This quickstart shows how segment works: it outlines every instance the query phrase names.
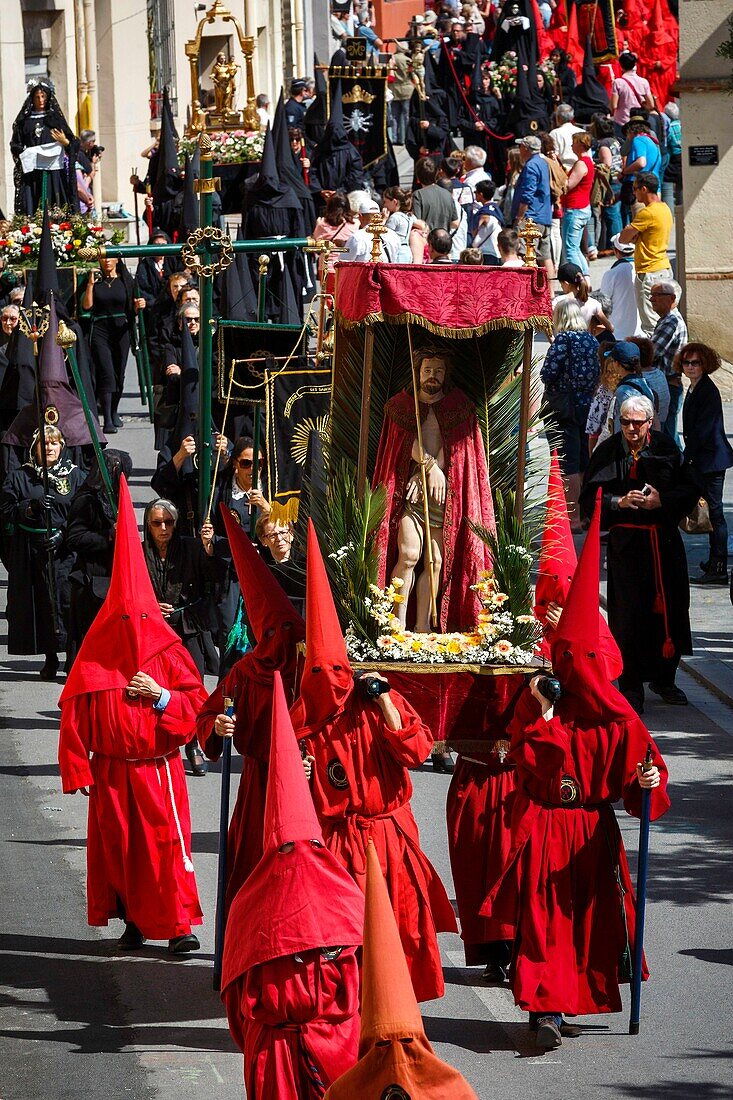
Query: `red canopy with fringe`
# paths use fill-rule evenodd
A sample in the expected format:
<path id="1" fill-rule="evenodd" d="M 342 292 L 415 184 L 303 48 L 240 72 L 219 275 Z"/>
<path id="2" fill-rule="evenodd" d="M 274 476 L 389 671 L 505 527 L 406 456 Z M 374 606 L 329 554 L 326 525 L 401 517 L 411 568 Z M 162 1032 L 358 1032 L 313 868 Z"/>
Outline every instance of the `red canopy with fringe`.
<path id="1" fill-rule="evenodd" d="M 340 322 L 348 327 L 380 321 L 399 324 L 409 321 L 443 336 L 470 337 L 501 328 L 520 330 L 535 328 L 551 332 L 552 300 L 546 276 L 543 268 L 496 268 L 458 265 L 404 265 L 361 263 L 341 263 L 337 265 L 336 308 Z"/>

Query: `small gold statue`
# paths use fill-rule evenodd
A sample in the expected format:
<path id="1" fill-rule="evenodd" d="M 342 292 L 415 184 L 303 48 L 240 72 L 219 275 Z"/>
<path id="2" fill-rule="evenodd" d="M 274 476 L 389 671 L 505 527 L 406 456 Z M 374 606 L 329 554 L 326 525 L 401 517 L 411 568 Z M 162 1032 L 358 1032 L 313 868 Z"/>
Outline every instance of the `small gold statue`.
<path id="1" fill-rule="evenodd" d="M 216 61 L 211 74 L 214 87 L 215 103 L 215 108 L 217 115 L 224 116 L 233 111 L 234 105 L 236 76 L 239 66 L 233 61 L 227 61 L 225 54 L 221 52 L 216 56 Z"/>

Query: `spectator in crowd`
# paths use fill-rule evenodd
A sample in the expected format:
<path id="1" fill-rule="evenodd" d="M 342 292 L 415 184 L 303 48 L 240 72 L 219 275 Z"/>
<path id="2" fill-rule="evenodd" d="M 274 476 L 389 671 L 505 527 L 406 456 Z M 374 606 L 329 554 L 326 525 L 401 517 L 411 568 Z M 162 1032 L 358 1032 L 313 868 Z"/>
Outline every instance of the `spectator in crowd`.
<path id="1" fill-rule="evenodd" d="M 622 244 L 619 240 L 619 235 L 615 234 L 611 240 L 615 261 L 602 277 L 600 285 L 601 292 L 609 298 L 612 304 L 612 310 L 614 333 L 618 339 L 624 340 L 642 333 L 635 292 L 634 245 L 630 243 Z"/>
<path id="2" fill-rule="evenodd" d="M 662 173 L 662 155 L 658 139 L 651 132 L 648 121 L 633 118 L 625 128 L 627 138 L 631 141 L 622 172 L 622 179 L 631 181 L 632 185 L 640 173 L 652 173 L 656 176 L 658 183 L 658 191 Z"/>
<path id="3" fill-rule="evenodd" d="M 461 264 L 473 266 L 481 266 L 484 262 L 484 258 L 481 249 L 470 247 L 462 250 L 457 261 Z"/>
<path id="4" fill-rule="evenodd" d="M 563 213 L 562 199 L 567 188 L 568 175 L 560 161 L 551 134 L 542 131 L 539 135 L 541 146 L 541 154 L 547 163 L 550 175 L 550 185 L 552 205 L 551 250 L 551 255 L 553 263 L 556 267 L 560 264 L 562 255 L 562 245 L 561 222 Z"/>
<path id="5" fill-rule="evenodd" d="M 479 205 L 475 218 L 475 229 L 472 236 L 471 247 L 481 251 L 484 263 L 491 266 L 497 266 L 501 264 L 497 241 L 499 235 L 504 225 L 504 219 L 500 208 L 493 200 L 496 188 L 493 182 L 489 180 L 479 181 L 476 187 L 476 200 Z"/>
<path id="6" fill-rule="evenodd" d="M 306 110 L 305 103 L 306 94 L 307 90 L 305 81 L 301 79 L 296 79 L 291 82 L 290 91 L 290 95 L 285 104 L 285 111 L 288 128 L 295 128 L 303 130 Z"/>
<path id="7" fill-rule="evenodd" d="M 367 57 L 373 57 L 376 61 L 380 52 L 383 48 L 383 43 L 379 36 L 371 25 L 371 20 L 368 7 L 365 5 L 358 13 L 358 26 L 356 32 L 356 37 L 360 37 L 365 39 L 367 44 Z"/>
<path id="8" fill-rule="evenodd" d="M 512 208 L 515 188 L 523 167 L 519 146 L 512 146 L 507 153 L 505 176 L 506 181 L 502 189 L 500 198 L 505 224 L 510 224 L 512 219 Z"/>
<path id="9" fill-rule="evenodd" d="M 479 182 L 491 180 L 491 176 L 486 170 L 487 152 L 475 145 L 470 145 L 464 149 L 463 160 L 463 167 L 464 171 L 463 184 L 466 191 L 460 198 L 461 203 L 472 203 L 476 201 L 476 187 Z"/>
<path id="10" fill-rule="evenodd" d="M 556 127 L 549 132 L 557 153 L 559 162 L 568 173 L 573 166 L 578 156 L 572 146 L 574 135 L 586 132 L 574 122 L 575 113 L 573 107 L 567 103 L 560 103 L 555 112 Z"/>
<path id="11" fill-rule="evenodd" d="M 256 97 L 256 108 L 258 116 L 260 120 L 260 129 L 265 130 L 268 124 L 271 124 L 270 111 L 270 102 L 269 98 L 266 94 L 262 93 Z"/>
<path id="12" fill-rule="evenodd" d="M 645 335 L 653 337 L 657 321 L 651 300 L 651 287 L 657 283 L 671 280 L 673 276 L 667 254 L 672 227 L 672 215 L 667 205 L 661 202 L 659 195 L 659 178 L 652 173 L 640 172 L 634 183 L 634 194 L 640 206 L 629 225 L 625 226 L 619 235 L 620 244 L 634 243 L 635 290 L 642 329 Z"/>
<path id="13" fill-rule="evenodd" d="M 419 189 L 413 193 L 412 209 L 416 218 L 426 222 L 430 229 L 452 230 L 458 227 L 459 221 L 452 193 L 436 183 L 437 167 L 435 160 L 429 157 L 422 157 L 417 161 L 415 172 Z"/>
<path id="14" fill-rule="evenodd" d="M 710 377 L 721 365 L 720 357 L 714 349 L 701 343 L 688 343 L 678 352 L 677 365 L 684 373 L 690 383 L 682 409 L 682 419 L 684 442 L 684 463 L 701 487 L 703 497 L 707 503 L 712 530 L 709 534 L 709 559 L 700 563 L 703 575 L 695 580 L 696 584 L 725 586 L 728 581 L 727 565 L 728 557 L 728 531 L 723 508 L 723 494 L 726 471 L 733 466 L 733 449 L 728 440 L 724 422 L 721 395 L 718 388 Z"/>
<path id="15" fill-rule="evenodd" d="M 649 83 L 645 78 L 638 75 L 636 71 L 637 59 L 636 55 L 628 51 L 623 51 L 619 57 L 620 75 L 612 82 L 611 109 L 618 137 L 623 137 L 623 128 L 628 122 L 632 112 L 644 108 L 650 111 L 655 106 Z"/>
<path id="16" fill-rule="evenodd" d="M 662 427 L 679 446 L 678 423 L 678 414 L 682 399 L 682 382 L 678 367 L 675 362 L 676 356 L 688 339 L 687 327 L 683 318 L 675 304 L 681 291 L 677 283 L 665 280 L 652 284 L 650 291 L 652 307 L 659 318 L 655 326 L 652 337 L 655 349 L 654 365 L 662 370 L 667 379 L 670 396 L 668 415 Z"/>
<path id="17" fill-rule="evenodd" d="M 530 135 L 519 139 L 518 143 L 523 167 L 515 187 L 512 204 L 511 219 L 516 228 L 526 218 L 532 219 L 542 230 L 542 235 L 537 244 L 536 252 L 538 261 L 546 268 L 548 278 L 554 277 L 554 268 L 550 252 L 550 236 L 552 220 L 552 206 L 549 168 L 547 162 L 541 156 L 541 143 L 538 137 Z"/>
<path id="18" fill-rule="evenodd" d="M 651 400 L 636 392 L 623 401 L 619 414 L 620 430 L 595 448 L 586 472 L 580 499 L 581 516 L 591 518 L 598 489 L 602 489 L 602 526 L 609 532 L 607 558 L 608 580 L 607 598 L 609 625 L 623 657 L 623 668 L 618 687 L 638 713 L 643 712 L 645 683 L 669 705 L 687 705 L 687 695 L 674 683 L 680 656 L 692 653 L 689 613 L 689 585 L 686 556 L 678 524 L 697 502 L 699 491 L 674 442 L 664 433 L 652 431 L 654 408 Z"/>
<path id="19" fill-rule="evenodd" d="M 383 211 L 386 216 L 386 226 L 397 235 L 400 243 L 396 262 L 405 263 L 412 263 L 412 252 L 410 246 L 410 236 L 415 219 L 411 211 L 411 198 L 410 193 L 397 186 L 386 187 L 382 197 Z"/>
<path id="20" fill-rule="evenodd" d="M 450 255 L 453 243 L 450 235 L 445 229 L 433 229 L 428 236 L 427 241 L 431 264 L 448 264 L 452 262 Z"/>
<path id="21" fill-rule="evenodd" d="M 339 257 L 343 262 L 370 262 L 372 250 L 373 238 L 367 231 L 367 227 L 375 215 L 379 216 L 381 212 L 379 205 L 373 199 L 365 199 L 360 202 L 358 209 L 358 216 L 359 226 L 349 237 L 345 245 L 346 252 Z M 392 229 L 387 228 L 379 239 L 380 253 L 380 260 L 384 262 L 397 263 L 400 250 L 400 239 Z"/>
<path id="22" fill-rule="evenodd" d="M 571 146 L 575 159 L 568 173 L 565 193 L 562 197 L 563 215 L 560 226 L 562 239 L 564 260 L 577 265 L 585 275 L 589 275 L 589 267 L 581 248 L 583 233 L 589 223 L 591 216 L 590 196 L 595 176 L 595 166 L 589 153 L 592 141 L 591 137 L 586 131 L 573 134 Z"/>
<path id="23" fill-rule="evenodd" d="M 621 190 L 623 166 L 623 158 L 621 152 L 621 141 L 616 135 L 613 121 L 608 117 L 601 114 L 595 114 L 592 120 L 591 133 L 596 142 L 595 153 L 597 167 L 608 174 L 608 180 L 616 201 L 602 207 L 602 218 L 605 231 L 606 249 L 613 237 L 622 230 Z"/>
<path id="24" fill-rule="evenodd" d="M 580 530 L 577 508 L 582 474 L 588 462 L 588 446 L 585 431 L 592 398 L 599 377 L 598 342 L 589 332 L 579 307 L 572 297 L 555 302 L 553 310 L 553 327 L 555 338 L 548 351 L 540 373 L 545 390 L 545 399 L 556 420 L 562 436 L 561 462 L 571 527 L 575 532 Z"/>
<path id="25" fill-rule="evenodd" d="M 497 241 L 497 245 L 501 260 L 501 266 L 509 268 L 519 268 L 524 266 L 524 262 L 519 253 L 520 240 L 517 231 L 511 228 L 505 228 L 498 234 Z"/>
<path id="26" fill-rule="evenodd" d="M 671 101 L 664 107 L 664 113 L 669 120 L 667 132 L 667 140 L 668 162 L 664 170 L 664 175 L 662 183 L 662 198 L 672 210 L 675 205 L 680 205 L 682 201 L 682 136 L 679 105 Z"/>
<path id="27" fill-rule="evenodd" d="M 641 372 L 644 380 L 652 392 L 655 409 L 655 415 L 653 427 L 655 431 L 663 430 L 669 410 L 670 395 L 667 379 L 663 371 L 655 365 L 654 360 L 655 351 L 653 342 L 645 337 L 632 336 L 628 338 L 629 343 L 634 344 L 639 348 Z"/>
<path id="28" fill-rule="evenodd" d="M 653 412 L 655 407 L 653 393 L 641 374 L 641 353 L 638 345 L 627 341 L 618 341 L 608 347 L 604 354 L 609 363 L 614 379 L 613 432 L 619 432 L 621 427 L 620 419 L 622 405 L 628 397 L 642 396 L 648 400 Z"/>
<path id="29" fill-rule="evenodd" d="M 312 235 L 317 241 L 322 239 L 330 241 L 339 247 L 344 247 L 357 227 L 357 222 L 346 194 L 337 190 L 328 198 L 324 214 L 317 219 Z M 325 260 L 323 255 L 319 255 L 319 279 L 326 282 L 326 289 L 333 293 L 335 264 L 340 257 L 339 254 L 332 254 Z"/>
<path id="30" fill-rule="evenodd" d="M 405 42 L 398 41 L 395 45 L 395 51 L 390 58 L 390 67 L 394 79 L 390 86 L 392 97 L 390 104 L 390 134 L 393 144 L 404 145 L 406 137 L 410 101 L 415 90 L 415 86 L 410 69 L 410 59 Z"/>
<path id="31" fill-rule="evenodd" d="M 591 296 L 587 279 L 578 264 L 567 262 L 561 265 L 558 270 L 558 278 L 563 293 L 556 298 L 555 302 L 567 299 L 574 300 L 580 309 L 582 315 L 587 327 L 598 326 L 610 332 L 614 332 L 614 326 L 604 312 L 600 301 L 595 297 Z"/>

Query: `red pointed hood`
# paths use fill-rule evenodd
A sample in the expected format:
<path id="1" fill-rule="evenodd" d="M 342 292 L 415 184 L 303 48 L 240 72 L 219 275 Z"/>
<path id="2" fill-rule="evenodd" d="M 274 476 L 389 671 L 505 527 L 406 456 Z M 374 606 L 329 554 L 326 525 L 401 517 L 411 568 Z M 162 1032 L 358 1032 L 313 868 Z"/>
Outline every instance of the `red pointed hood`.
<path id="1" fill-rule="evenodd" d="M 580 78 L 582 73 L 584 58 L 584 50 L 580 43 L 578 29 L 576 4 L 572 3 L 570 6 L 567 30 L 567 36 L 565 49 L 570 58 L 569 65 L 575 72 L 576 77 Z"/>
<path id="2" fill-rule="evenodd" d="M 171 646 L 178 647 L 183 661 L 189 664 L 197 681 L 201 680 L 174 630 L 163 619 L 148 573 L 134 511 L 126 479 L 121 475 L 113 566 L 110 587 L 106 598 L 82 644 L 60 698 L 60 702 L 83 693 L 124 688 L 137 671 L 142 670 L 153 657 Z"/>
<path id="3" fill-rule="evenodd" d="M 246 657 L 249 663 L 255 662 L 260 672 L 267 673 L 276 668 L 282 668 L 292 655 L 296 644 L 305 638 L 306 630 L 305 623 L 247 535 L 223 503 L 220 507 L 232 557 L 240 585 L 248 619 L 258 643 Z"/>
<path id="4" fill-rule="evenodd" d="M 306 727 L 314 729 L 331 719 L 342 710 L 353 690 L 353 672 L 350 665 L 342 632 L 314 526 L 309 518 L 307 542 L 306 629 L 306 655 L 299 699 L 293 709 L 293 722 L 297 730 Z"/>
<path id="5" fill-rule="evenodd" d="M 544 624 L 548 604 L 552 602 L 564 607 L 577 562 L 577 556 L 572 536 L 557 451 L 552 452 L 547 494 L 547 505 L 535 593 L 535 615 Z"/>
<path id="6" fill-rule="evenodd" d="M 425 1034 L 422 1018 L 414 993 L 390 898 L 373 841 L 369 839 L 366 858 L 366 902 L 362 980 L 362 1006 L 359 1061 L 330 1087 L 324 1100 L 376 1100 L 389 1096 L 406 1096 L 423 1100 L 476 1100 L 476 1095 L 461 1074 L 436 1056 Z"/>
<path id="7" fill-rule="evenodd" d="M 361 945 L 363 937 L 364 899 L 357 885 L 333 854 L 325 847 L 290 719 L 279 673 L 275 672 L 269 769 L 264 828 L 264 856 L 234 898 L 228 917 L 223 959 L 222 990 L 253 967 L 270 960 L 316 948 Z M 291 851 L 280 851 L 282 845 L 293 843 Z"/>
<path id="8" fill-rule="evenodd" d="M 600 629 L 600 489 L 594 513 L 557 629 L 551 641 L 553 671 L 561 683 L 564 693 L 557 708 L 561 716 L 565 710 L 569 717 L 580 716 L 600 721 L 637 717 L 625 699 L 611 684 Z"/>

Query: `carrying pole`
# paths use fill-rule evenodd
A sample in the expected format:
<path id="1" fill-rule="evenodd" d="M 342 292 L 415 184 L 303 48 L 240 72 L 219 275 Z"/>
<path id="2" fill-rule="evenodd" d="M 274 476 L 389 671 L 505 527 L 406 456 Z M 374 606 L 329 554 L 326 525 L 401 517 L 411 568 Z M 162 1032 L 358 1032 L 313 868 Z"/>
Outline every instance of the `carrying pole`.
<path id="1" fill-rule="evenodd" d="M 642 789 L 636 896 L 636 913 L 629 1031 L 629 1035 L 638 1035 L 640 1028 L 640 1007 L 643 964 L 643 949 L 647 883 L 650 825 L 651 789 Z M 652 749 L 650 744 L 642 768 L 645 774 L 652 769 Z"/>
<path id="2" fill-rule="evenodd" d="M 214 991 L 219 992 L 221 988 L 222 964 L 225 927 L 225 902 L 227 871 L 227 845 L 229 821 L 231 762 L 231 751 L 232 737 L 223 737 L 222 756 L 218 862 L 216 915 L 215 916 L 215 939 L 213 985 Z M 224 713 L 231 719 L 234 715 L 234 700 L 227 697 L 224 701 Z"/>

